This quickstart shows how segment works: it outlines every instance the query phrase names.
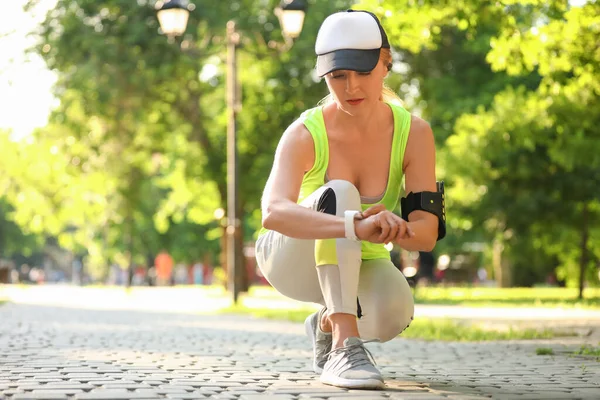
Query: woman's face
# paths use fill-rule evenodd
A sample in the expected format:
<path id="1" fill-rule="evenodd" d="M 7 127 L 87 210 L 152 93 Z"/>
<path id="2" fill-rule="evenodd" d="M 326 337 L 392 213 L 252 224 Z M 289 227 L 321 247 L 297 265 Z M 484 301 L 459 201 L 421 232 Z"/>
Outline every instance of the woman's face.
<path id="1" fill-rule="evenodd" d="M 348 70 L 340 70 L 329 73 L 325 77 L 329 90 L 339 109 L 354 117 L 363 114 L 378 104 L 382 93 L 383 83 L 387 70 L 381 60 L 372 71 L 365 73 Z"/>

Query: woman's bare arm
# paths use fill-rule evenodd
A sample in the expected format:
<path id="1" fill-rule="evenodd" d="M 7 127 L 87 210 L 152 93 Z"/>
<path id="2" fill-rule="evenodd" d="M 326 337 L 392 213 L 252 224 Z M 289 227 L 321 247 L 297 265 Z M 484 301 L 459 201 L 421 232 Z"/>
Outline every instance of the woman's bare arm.
<path id="1" fill-rule="evenodd" d="M 412 192 L 416 193 L 424 191 L 436 192 L 435 155 L 435 146 L 433 133 L 428 123 L 421 119 L 413 116 L 408 140 L 404 158 L 405 190 L 406 194 Z M 400 247 L 410 251 L 430 251 L 435 247 L 438 233 L 438 217 L 423 210 L 417 210 L 410 213 L 408 225 L 414 234 L 411 238 L 401 239 L 396 242 Z"/>
<path id="2" fill-rule="evenodd" d="M 310 133 L 301 121 L 296 121 L 286 130 L 277 148 L 273 166 L 262 197 L 262 224 L 267 229 L 274 230 L 293 238 L 306 239 L 345 238 L 344 222 L 343 218 L 306 208 L 297 204 L 301 185 L 304 174 L 312 167 L 315 157 L 314 142 Z"/>

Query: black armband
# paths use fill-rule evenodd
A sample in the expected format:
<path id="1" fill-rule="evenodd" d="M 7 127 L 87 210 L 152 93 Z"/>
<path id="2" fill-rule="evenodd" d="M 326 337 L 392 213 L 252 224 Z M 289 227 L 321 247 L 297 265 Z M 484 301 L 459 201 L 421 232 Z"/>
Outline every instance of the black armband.
<path id="1" fill-rule="evenodd" d="M 435 214 L 438 218 L 438 241 L 444 238 L 446 234 L 445 196 L 444 181 L 440 181 L 436 182 L 437 190 L 436 192 L 427 192 L 427 191 L 416 193 L 411 192 L 405 198 L 401 198 L 401 208 L 402 218 L 408 222 L 408 215 L 413 211 L 420 210 Z"/>

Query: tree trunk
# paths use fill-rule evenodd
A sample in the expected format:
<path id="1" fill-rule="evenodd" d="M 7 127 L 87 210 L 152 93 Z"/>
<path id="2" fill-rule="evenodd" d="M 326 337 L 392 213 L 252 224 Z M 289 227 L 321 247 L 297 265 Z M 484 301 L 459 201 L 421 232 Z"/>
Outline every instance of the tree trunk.
<path id="1" fill-rule="evenodd" d="M 127 272 L 127 278 L 126 287 L 129 288 L 132 286 L 133 274 L 133 253 L 134 229 L 133 225 L 134 223 L 132 214 L 132 210 L 130 208 L 129 214 L 126 220 L 126 227 L 127 231 L 126 236 L 126 249 L 128 261 Z"/>
<path id="2" fill-rule="evenodd" d="M 589 230 L 587 218 L 588 218 L 588 207 L 587 203 L 584 203 L 582 213 L 581 247 L 580 263 L 579 280 L 579 293 L 578 297 L 581 301 L 583 299 L 583 295 L 585 279 L 586 268 L 589 261 L 589 255 L 588 251 L 587 244 L 589 237 Z"/>
<path id="3" fill-rule="evenodd" d="M 4 250 L 4 238 L 3 227 L 2 223 L 3 215 L 0 210 L 0 284 L 6 283 L 6 284 L 11 282 L 10 270 L 7 263 L 5 267 L 2 262 L 2 257 Z"/>
<path id="4" fill-rule="evenodd" d="M 230 274 L 229 267 L 227 260 L 228 239 L 226 226 L 222 226 L 222 234 L 220 240 L 220 245 L 219 264 L 224 272 L 226 277 L 226 279 L 222 282 L 220 282 L 223 286 L 225 290 L 227 290 L 228 284 L 228 279 Z"/>
<path id="5" fill-rule="evenodd" d="M 493 244 L 493 249 L 492 262 L 494 273 L 494 277 L 498 286 L 503 288 L 507 287 L 511 287 L 512 283 L 512 276 L 510 268 L 510 264 L 503 255 L 504 245 L 504 241 L 500 234 L 494 239 Z"/>
<path id="6" fill-rule="evenodd" d="M 247 292 L 249 288 L 249 281 L 248 272 L 246 266 L 247 265 L 246 258 L 244 254 L 243 228 L 237 229 L 237 234 L 240 235 L 242 240 L 237 241 L 238 245 L 236 252 L 241 268 L 239 276 L 236 276 L 238 284 L 242 292 Z M 220 240 L 221 250 L 219 257 L 219 261 L 226 275 L 226 279 L 224 283 L 225 288 L 227 289 L 227 285 L 230 280 L 232 272 L 233 273 L 228 262 L 227 256 L 228 244 L 227 227 L 225 226 L 222 231 L 222 235 Z M 243 220 L 243 215 L 239 212 L 240 220 Z"/>
<path id="7" fill-rule="evenodd" d="M 236 253 L 238 257 L 238 261 L 240 266 L 240 276 L 237 277 L 239 287 L 241 292 L 247 292 L 249 288 L 249 282 L 248 275 L 246 258 L 244 254 L 244 231 L 243 226 L 244 216 L 243 209 L 241 206 L 237 214 L 240 221 L 242 221 L 242 226 L 236 231 L 240 238 L 237 242 L 238 246 Z"/>

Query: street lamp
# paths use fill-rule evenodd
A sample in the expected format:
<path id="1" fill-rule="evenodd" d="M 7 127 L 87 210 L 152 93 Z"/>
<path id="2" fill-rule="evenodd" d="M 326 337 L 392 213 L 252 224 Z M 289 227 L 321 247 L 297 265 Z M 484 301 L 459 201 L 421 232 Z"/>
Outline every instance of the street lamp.
<path id="1" fill-rule="evenodd" d="M 169 37 L 174 37 L 182 35 L 186 29 L 189 17 L 190 10 L 179 0 L 169 0 L 171 1 L 157 3 L 157 16 L 162 32 Z"/>
<path id="2" fill-rule="evenodd" d="M 161 29 L 164 34 L 170 37 L 174 37 L 182 35 L 186 29 L 189 17 L 189 12 L 195 8 L 193 4 L 185 2 L 182 0 L 169 0 L 165 1 L 160 1 L 156 4 L 157 14 Z M 285 38 L 296 39 L 301 33 L 307 8 L 307 4 L 306 0 L 282 0 L 280 4 L 275 10 L 275 14 L 279 19 L 282 29 Z"/>
<path id="3" fill-rule="evenodd" d="M 239 110 L 237 67 L 237 56 L 236 51 L 242 41 L 240 35 L 236 30 L 235 21 L 228 21 L 226 26 L 227 48 L 227 74 L 226 78 L 228 123 L 227 128 L 227 254 L 228 280 L 228 289 L 232 293 L 235 304 L 242 287 L 243 255 L 239 253 L 238 249 L 242 248 L 242 223 L 239 219 L 238 168 L 236 117 Z M 298 37 L 302 29 L 307 6 L 306 0 L 282 0 L 280 5 L 276 8 L 275 13 L 279 18 L 286 45 L 280 48 L 277 44 L 269 43 L 269 47 L 285 50 L 289 49 L 294 39 Z M 156 4 L 158 18 L 162 32 L 170 38 L 181 36 L 186 31 L 189 13 L 194 8 L 193 4 L 185 5 L 182 0 L 168 0 Z"/>
<path id="4" fill-rule="evenodd" d="M 284 37 L 294 39 L 300 35 L 303 26 L 307 5 L 306 0 L 282 0 L 280 6 L 275 9 L 275 13 L 278 17 L 283 31 Z"/>

